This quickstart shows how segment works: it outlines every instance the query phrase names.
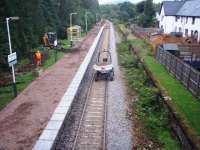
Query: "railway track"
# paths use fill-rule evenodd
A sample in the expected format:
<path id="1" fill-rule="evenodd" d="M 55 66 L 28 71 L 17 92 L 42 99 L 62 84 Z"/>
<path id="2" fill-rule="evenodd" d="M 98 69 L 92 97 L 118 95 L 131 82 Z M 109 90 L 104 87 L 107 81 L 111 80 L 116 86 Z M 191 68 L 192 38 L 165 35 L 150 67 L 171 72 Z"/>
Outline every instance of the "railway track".
<path id="1" fill-rule="evenodd" d="M 104 150 L 106 146 L 106 134 L 105 129 L 106 131 L 106 127 L 107 99 L 107 82 L 109 81 L 101 80 L 95 83 L 94 77 L 93 75 L 93 80 L 91 86 L 90 86 L 86 101 L 84 107 L 80 122 L 76 136 L 73 146 L 72 150 L 97 150 L 102 149 Z M 100 48 L 100 51 L 102 51 L 109 48 L 109 29 L 105 29 L 104 38 L 103 42 Z"/>
<path id="2" fill-rule="evenodd" d="M 103 80 L 98 80 L 100 81 L 95 82 L 94 75 L 93 65 L 96 61 L 98 51 L 101 51 L 105 49 L 108 49 L 109 45 L 109 33 L 110 29 L 105 28 L 102 34 L 97 47 L 96 52 L 91 63 L 88 67 L 88 73 L 85 77 L 83 86 L 82 84 L 78 95 L 73 102 L 70 113 L 66 119 L 65 119 L 63 127 L 60 132 L 54 145 L 53 149 L 57 149 L 62 150 L 60 149 L 79 150 L 88 150 L 105 149 L 106 143 L 106 138 L 105 134 L 106 124 L 107 90 L 107 81 Z"/>
<path id="3" fill-rule="evenodd" d="M 89 91 L 87 100 L 86 101 L 81 119 L 76 137 L 75 142 L 74 140 L 73 150 L 78 150 L 82 149 L 86 150 L 105 149 L 105 144 L 106 146 L 105 139 L 105 131 L 106 115 L 107 95 L 107 82 L 105 81 L 101 81 L 97 82 L 93 82 Z"/>

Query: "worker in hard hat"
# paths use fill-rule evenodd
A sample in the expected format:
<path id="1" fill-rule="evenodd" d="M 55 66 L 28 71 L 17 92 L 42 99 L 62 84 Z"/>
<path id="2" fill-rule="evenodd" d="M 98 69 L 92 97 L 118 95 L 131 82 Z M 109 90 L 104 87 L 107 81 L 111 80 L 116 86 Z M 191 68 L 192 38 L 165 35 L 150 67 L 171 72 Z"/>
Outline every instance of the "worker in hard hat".
<path id="1" fill-rule="evenodd" d="M 38 67 L 41 66 L 42 60 L 42 55 L 39 50 L 35 53 L 36 66 Z"/>

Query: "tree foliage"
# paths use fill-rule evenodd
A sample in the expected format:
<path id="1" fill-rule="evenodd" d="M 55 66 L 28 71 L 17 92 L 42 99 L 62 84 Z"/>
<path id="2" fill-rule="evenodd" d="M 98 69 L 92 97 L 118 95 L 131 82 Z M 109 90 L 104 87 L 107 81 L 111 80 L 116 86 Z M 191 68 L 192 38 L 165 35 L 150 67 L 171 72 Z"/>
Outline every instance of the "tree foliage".
<path id="1" fill-rule="evenodd" d="M 13 51 L 17 51 L 18 57 L 27 57 L 32 49 L 38 47 L 41 43 L 41 38 L 45 32 L 56 31 L 59 37 L 66 37 L 65 34 L 66 28 L 69 27 L 69 14 L 73 12 L 79 13 L 73 18 L 73 23 L 76 23 L 84 28 L 85 26 L 84 20 L 84 16 L 85 12 L 89 12 L 88 17 L 88 23 L 90 28 L 95 22 L 95 17 L 99 7 L 98 0 L 1 0 L 0 3 L 0 64 L 0 71 L 8 69 L 7 58 L 8 53 L 9 55 L 7 34 L 6 25 L 6 20 L 5 22 L 6 17 L 15 16 L 19 16 L 21 20 L 15 21 L 10 21 L 10 26 L 12 41 Z"/>
<path id="2" fill-rule="evenodd" d="M 101 6 L 101 13 L 102 13 L 104 18 L 107 18 L 112 20 L 113 21 L 117 21 L 127 23 L 132 23 L 137 24 L 144 27 L 152 26 L 154 23 L 154 19 L 155 13 L 154 9 L 158 10 L 159 6 L 158 4 L 153 4 L 153 1 L 151 0 L 145 0 L 135 4 L 133 4 L 129 2 L 126 2 L 115 5 L 105 5 Z"/>
<path id="3" fill-rule="evenodd" d="M 153 17 L 155 14 L 153 3 L 153 0 L 146 0 L 144 8 L 144 16 L 143 20 L 144 18 L 144 22 L 143 26 L 146 27 L 147 27 L 153 24 Z"/>
<path id="4" fill-rule="evenodd" d="M 143 1 L 139 2 L 136 6 L 136 11 L 139 13 L 143 13 L 144 11 L 145 1 Z"/>

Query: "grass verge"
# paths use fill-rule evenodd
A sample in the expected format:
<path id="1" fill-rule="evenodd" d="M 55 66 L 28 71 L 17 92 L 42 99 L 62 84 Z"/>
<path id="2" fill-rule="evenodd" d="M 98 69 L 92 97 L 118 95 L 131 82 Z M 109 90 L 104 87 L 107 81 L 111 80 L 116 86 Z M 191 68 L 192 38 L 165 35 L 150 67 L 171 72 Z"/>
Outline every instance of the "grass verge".
<path id="1" fill-rule="evenodd" d="M 176 111 L 180 112 L 184 119 L 187 124 L 196 132 L 197 136 L 200 136 L 200 117 L 199 119 L 200 113 L 200 103 L 199 99 L 194 96 L 182 85 L 180 81 L 177 80 L 171 76 L 163 66 L 157 62 L 155 58 L 150 54 L 149 48 L 144 42 L 144 40 L 138 39 L 136 39 L 131 42 L 134 46 L 135 47 L 140 50 L 140 54 L 143 58 L 147 66 L 150 70 L 155 78 L 159 81 L 160 85 L 166 90 L 168 94 L 172 99 L 174 106 L 176 109 Z"/>
<path id="2" fill-rule="evenodd" d="M 66 49 L 70 48 L 71 44 L 70 46 L 70 40 L 64 39 L 60 40 L 59 41 L 59 42 L 62 47 L 62 48 Z"/>
<path id="3" fill-rule="evenodd" d="M 13 96 L 13 92 L 12 85 L 9 84 L 8 86 L 0 87 L 0 110 L 4 108 L 8 103 L 12 101 L 14 97 Z M 29 72 L 21 75 L 16 76 L 17 86 L 18 95 L 21 91 L 23 91 L 36 77 L 31 73 L 33 72 Z M 58 50 L 56 55 L 56 51 L 53 49 L 52 48 L 49 52 L 49 57 L 42 66 L 42 67 L 44 70 L 53 65 L 56 61 L 63 57 L 64 53 L 59 51 Z M 60 44 L 62 48 L 66 49 L 70 48 L 70 41 L 66 39 L 61 39 L 63 40 L 59 40 L 59 44 Z M 30 59 L 22 59 L 21 62 L 20 60 L 16 66 L 16 67 L 20 67 L 19 68 L 30 63 L 29 60 Z M 87 34 L 84 32 L 82 32 L 81 37 L 84 38 Z M 41 51 L 44 50 L 42 47 L 39 48 Z"/>
<path id="4" fill-rule="evenodd" d="M 67 49 L 71 47 L 71 45 L 70 40 L 66 39 L 62 39 L 60 40 L 59 41 L 59 42 L 62 48 Z M 86 32 L 82 32 L 81 35 L 82 40 L 84 37 L 86 37 L 87 33 Z"/>
<path id="5" fill-rule="evenodd" d="M 14 97 L 13 96 L 13 92 L 12 85 L 7 85 L 9 86 L 0 87 L 0 110 L 4 108 L 8 103 L 12 101 Z M 17 87 L 18 94 L 22 91 L 36 78 L 33 74 L 32 72 L 28 72 L 21 75 L 17 75 L 16 77 Z M 55 63 L 55 52 L 54 50 L 50 50 L 49 55 L 49 59 L 46 60 L 42 67 L 44 69 L 46 69 L 51 66 Z M 65 54 L 62 52 L 57 52 L 57 60 L 59 60 Z M 23 60 L 19 65 L 23 64 L 27 62 L 27 60 Z"/>
<path id="6" fill-rule="evenodd" d="M 46 69 L 52 65 L 55 64 L 56 61 L 60 59 L 64 56 L 64 53 L 59 51 L 56 52 L 55 50 L 50 50 L 49 53 L 49 60 L 48 58 L 42 66 L 43 69 Z"/>
<path id="7" fill-rule="evenodd" d="M 146 134 L 153 142 L 153 145 L 149 145 L 141 146 L 137 147 L 137 149 L 141 149 L 145 148 L 150 149 L 159 149 L 159 148 L 167 150 L 177 150 L 181 149 L 180 146 L 179 142 L 177 140 L 173 135 L 171 131 L 169 120 L 169 114 L 167 110 L 163 108 L 162 104 L 162 100 L 159 96 L 159 90 L 150 84 L 149 83 L 149 79 L 143 67 L 136 58 L 132 55 L 128 48 L 129 43 L 127 42 L 123 42 L 118 45 L 118 51 L 120 63 L 123 68 L 124 68 L 130 92 L 134 90 L 138 95 L 139 99 L 134 105 L 136 106 L 136 111 L 135 111 L 137 116 L 142 122 L 145 128 Z"/>

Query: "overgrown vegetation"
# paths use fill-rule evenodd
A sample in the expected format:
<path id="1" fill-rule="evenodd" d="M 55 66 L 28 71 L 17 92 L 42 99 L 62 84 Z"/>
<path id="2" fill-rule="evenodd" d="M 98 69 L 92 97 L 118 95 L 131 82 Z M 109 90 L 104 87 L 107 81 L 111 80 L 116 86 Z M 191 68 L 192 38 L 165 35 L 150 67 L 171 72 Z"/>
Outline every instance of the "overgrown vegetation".
<path id="1" fill-rule="evenodd" d="M 16 0 L 1 0 L 0 3 L 0 37 L 0 71 L 8 71 L 7 56 L 9 54 L 9 50 L 6 26 L 6 20 L 5 22 L 6 17 L 15 16 L 19 16 L 21 20 L 15 21 L 10 21 L 11 36 L 12 38 L 13 51 L 16 51 L 18 56 L 18 60 L 27 57 L 29 53 L 33 49 L 37 47 L 41 44 L 41 38 L 45 32 L 58 32 L 58 38 L 66 38 L 66 29 L 70 23 L 69 14 L 73 12 L 77 12 L 77 15 L 73 15 L 73 24 L 77 24 L 81 26 L 85 30 L 85 19 L 84 17 L 86 12 L 88 12 L 88 29 L 90 29 L 96 21 L 96 15 L 99 11 L 99 7 L 98 0 L 20 0 L 22 1 Z"/>
<path id="2" fill-rule="evenodd" d="M 193 95 L 183 86 L 181 82 L 172 77 L 163 66 L 156 61 L 156 60 L 150 53 L 149 47 L 143 42 L 145 41 L 140 39 L 136 39 L 132 41 L 132 43 L 136 48 L 140 50 L 140 54 L 142 58 L 143 57 L 145 62 L 155 78 L 159 81 L 160 85 L 164 88 L 172 99 L 174 107 L 175 107 L 177 111 L 181 114 L 183 119 L 185 119 L 184 122 L 185 123 L 189 125 L 191 129 L 196 131 L 197 136 L 200 136 L 200 125 L 199 127 L 200 121 L 200 117 L 199 119 L 200 113 L 200 103 L 198 98 L 197 98 Z"/>
<path id="3" fill-rule="evenodd" d="M 143 123 L 146 130 L 146 135 L 155 143 L 152 145 L 147 147 L 151 149 L 155 149 L 159 148 L 169 150 L 174 149 L 172 150 L 180 149 L 180 147 L 179 143 L 173 135 L 170 127 L 169 114 L 167 110 L 163 108 L 162 102 L 162 98 L 159 96 L 159 92 L 157 88 L 156 88 L 151 84 L 149 79 L 143 67 L 139 62 L 136 57 L 132 55 L 131 51 L 129 50 L 128 45 L 132 43 L 129 42 L 123 42 L 118 45 L 118 50 L 120 63 L 123 67 L 125 71 L 126 76 L 128 83 L 129 89 L 133 91 L 133 90 L 138 94 L 139 100 L 133 105 L 136 105 L 136 114 L 140 119 Z"/>

